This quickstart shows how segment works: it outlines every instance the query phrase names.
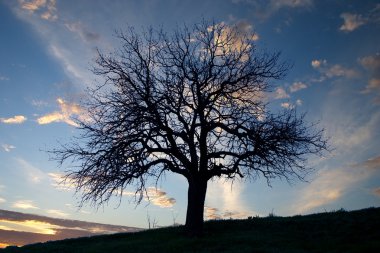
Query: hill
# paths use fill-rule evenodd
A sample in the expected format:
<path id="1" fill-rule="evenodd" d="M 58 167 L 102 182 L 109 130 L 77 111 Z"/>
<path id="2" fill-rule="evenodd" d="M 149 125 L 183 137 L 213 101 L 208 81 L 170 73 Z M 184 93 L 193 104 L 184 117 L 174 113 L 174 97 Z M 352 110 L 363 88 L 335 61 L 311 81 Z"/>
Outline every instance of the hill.
<path id="1" fill-rule="evenodd" d="M 272 216 L 264 218 L 252 217 L 246 220 L 233 220 L 211 221 L 205 223 L 205 235 L 200 238 L 189 238 L 184 235 L 182 227 L 174 227 L 150 230 L 133 233 L 123 233 L 57 241 L 24 246 L 19 248 L 9 247 L 0 251 L 0 253 L 18 252 L 22 253 L 45 252 L 68 252 L 72 253 L 81 252 L 135 252 L 219 252 L 258 252 L 262 253 L 287 252 L 297 253 L 310 252 L 380 252 L 380 208 L 370 208 L 361 210 L 349 212 L 342 210 L 326 213 L 315 214 L 303 216 L 283 217 Z"/>

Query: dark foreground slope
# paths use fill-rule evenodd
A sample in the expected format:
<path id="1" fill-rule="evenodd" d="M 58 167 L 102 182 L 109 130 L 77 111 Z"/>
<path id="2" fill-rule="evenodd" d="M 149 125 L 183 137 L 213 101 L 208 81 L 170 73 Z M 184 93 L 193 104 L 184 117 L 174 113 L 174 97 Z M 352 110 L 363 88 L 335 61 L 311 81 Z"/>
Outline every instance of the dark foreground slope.
<path id="1" fill-rule="evenodd" d="M 334 212 L 309 215 L 305 216 L 254 218 L 246 220 L 230 220 L 206 222 L 205 227 L 205 235 L 201 238 L 188 238 L 184 235 L 182 227 L 166 228 L 133 233 L 98 236 L 87 238 L 72 239 L 24 246 L 20 248 L 7 248 L 0 251 L 0 253 L 17 252 L 67 252 L 71 253 L 80 252 L 179 252 L 288 252 L 296 253 L 307 252 L 380 252 L 380 208 L 371 208 L 363 210 L 348 212 L 342 210 Z"/>

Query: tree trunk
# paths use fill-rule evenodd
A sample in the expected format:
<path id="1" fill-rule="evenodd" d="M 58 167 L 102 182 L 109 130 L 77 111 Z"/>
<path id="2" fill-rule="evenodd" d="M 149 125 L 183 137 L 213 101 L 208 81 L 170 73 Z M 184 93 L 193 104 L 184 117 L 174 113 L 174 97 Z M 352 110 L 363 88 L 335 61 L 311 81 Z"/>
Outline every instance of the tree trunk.
<path id="1" fill-rule="evenodd" d="M 186 220 L 186 227 L 187 233 L 191 236 L 201 236 L 203 228 L 203 222 L 204 206 L 207 188 L 207 180 L 201 179 L 191 179 L 193 180 L 188 180 L 189 184 L 188 193 L 188 202 Z"/>

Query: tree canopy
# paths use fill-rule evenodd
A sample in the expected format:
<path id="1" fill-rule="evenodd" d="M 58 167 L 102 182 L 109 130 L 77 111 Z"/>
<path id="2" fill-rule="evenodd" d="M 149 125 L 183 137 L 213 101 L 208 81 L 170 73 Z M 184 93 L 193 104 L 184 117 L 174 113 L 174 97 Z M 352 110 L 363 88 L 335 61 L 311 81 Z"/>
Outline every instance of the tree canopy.
<path id="1" fill-rule="evenodd" d="M 270 81 L 283 78 L 290 66 L 280 60 L 280 53 L 270 53 L 257 49 L 254 34 L 243 31 L 237 27 L 203 21 L 190 28 L 185 26 L 177 29 L 172 33 L 151 29 L 138 34 L 132 27 L 117 35 L 123 45 L 111 55 L 99 52 L 94 73 L 106 80 L 90 92 L 90 100 L 83 104 L 91 120 L 79 120 L 81 134 L 76 141 L 64 145 L 53 151 L 59 162 L 72 161 L 67 177 L 75 182 L 84 202 L 89 201 L 95 204 L 101 204 L 107 201 L 114 195 L 121 195 L 128 185 L 134 185 L 138 197 L 137 202 L 142 200 L 148 178 L 159 178 L 165 171 L 183 175 L 189 183 L 186 226 L 191 233 L 198 234 L 202 231 L 204 204 L 208 180 L 217 177 L 233 178 L 242 177 L 254 179 L 262 175 L 269 183 L 273 178 L 302 179 L 310 170 L 306 163 L 307 154 L 319 154 L 326 149 L 326 141 L 323 136 L 323 130 L 318 130 L 315 125 L 306 123 L 303 115 L 298 115 L 294 108 L 272 112 L 268 110 L 266 94 L 274 89 Z"/>

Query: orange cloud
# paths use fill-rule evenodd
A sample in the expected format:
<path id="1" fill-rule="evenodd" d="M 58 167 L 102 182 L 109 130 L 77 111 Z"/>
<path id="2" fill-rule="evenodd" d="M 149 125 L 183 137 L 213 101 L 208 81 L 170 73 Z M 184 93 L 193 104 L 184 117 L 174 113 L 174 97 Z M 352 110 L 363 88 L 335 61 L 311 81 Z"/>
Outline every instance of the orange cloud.
<path id="1" fill-rule="evenodd" d="M 43 19 L 48 20 L 56 20 L 58 17 L 56 13 L 57 12 L 56 5 L 56 0 L 19 0 L 20 5 L 22 9 L 27 10 L 31 13 L 37 12 L 40 13 L 40 17 Z"/>
<path id="2" fill-rule="evenodd" d="M 380 196 L 380 187 L 373 189 L 373 191 L 372 191 L 374 195 L 378 196 L 379 198 Z"/>
<path id="3" fill-rule="evenodd" d="M 290 92 L 293 93 L 299 91 L 299 90 L 307 88 L 307 85 L 305 83 L 301 82 L 294 82 L 290 87 Z"/>
<path id="4" fill-rule="evenodd" d="M 35 220 L 13 221 L 15 220 L 0 220 L 0 229 L 4 230 L 17 231 L 29 232 L 43 234 L 49 235 L 53 235 L 56 234 L 56 230 L 63 227 L 44 222 Z"/>
<path id="5" fill-rule="evenodd" d="M 362 17 L 360 14 L 344 13 L 343 12 L 340 16 L 344 21 L 343 25 L 338 28 L 342 31 L 347 32 L 351 32 L 355 30 L 366 23 L 367 23 L 367 19 Z"/>
<path id="6" fill-rule="evenodd" d="M 9 118 L 0 118 L 0 122 L 7 124 L 20 124 L 26 121 L 28 119 L 24 116 L 20 115 L 16 115 L 16 116 Z"/>
<path id="7" fill-rule="evenodd" d="M 37 119 L 38 124 L 42 125 L 47 124 L 49 124 L 55 122 L 64 122 L 70 125 L 77 127 L 78 125 L 72 118 L 73 115 L 77 116 L 79 120 L 84 120 L 82 121 L 88 120 L 88 116 L 86 115 L 84 111 L 78 104 L 70 103 L 67 102 L 61 98 L 56 99 L 60 109 L 60 110 L 45 115 Z"/>
<path id="8" fill-rule="evenodd" d="M 1 242 L 0 247 L 11 245 L 16 245 L 21 246 L 26 244 L 71 238 L 89 236 L 108 233 L 133 232 L 141 230 L 137 228 L 102 224 L 63 219 L 59 219 L 36 215 L 17 212 L 8 211 L 0 209 L 0 234 Z"/>
<path id="9" fill-rule="evenodd" d="M 287 93 L 282 87 L 278 87 L 275 91 L 275 99 L 282 99 L 291 97 L 287 94 Z"/>
<path id="10" fill-rule="evenodd" d="M 155 187 L 150 187 L 149 189 L 148 187 L 148 192 L 149 200 L 155 205 L 164 208 L 172 207 L 176 202 L 176 201 L 174 198 L 170 197 L 167 196 L 167 193 L 159 189 L 153 188 Z"/>

